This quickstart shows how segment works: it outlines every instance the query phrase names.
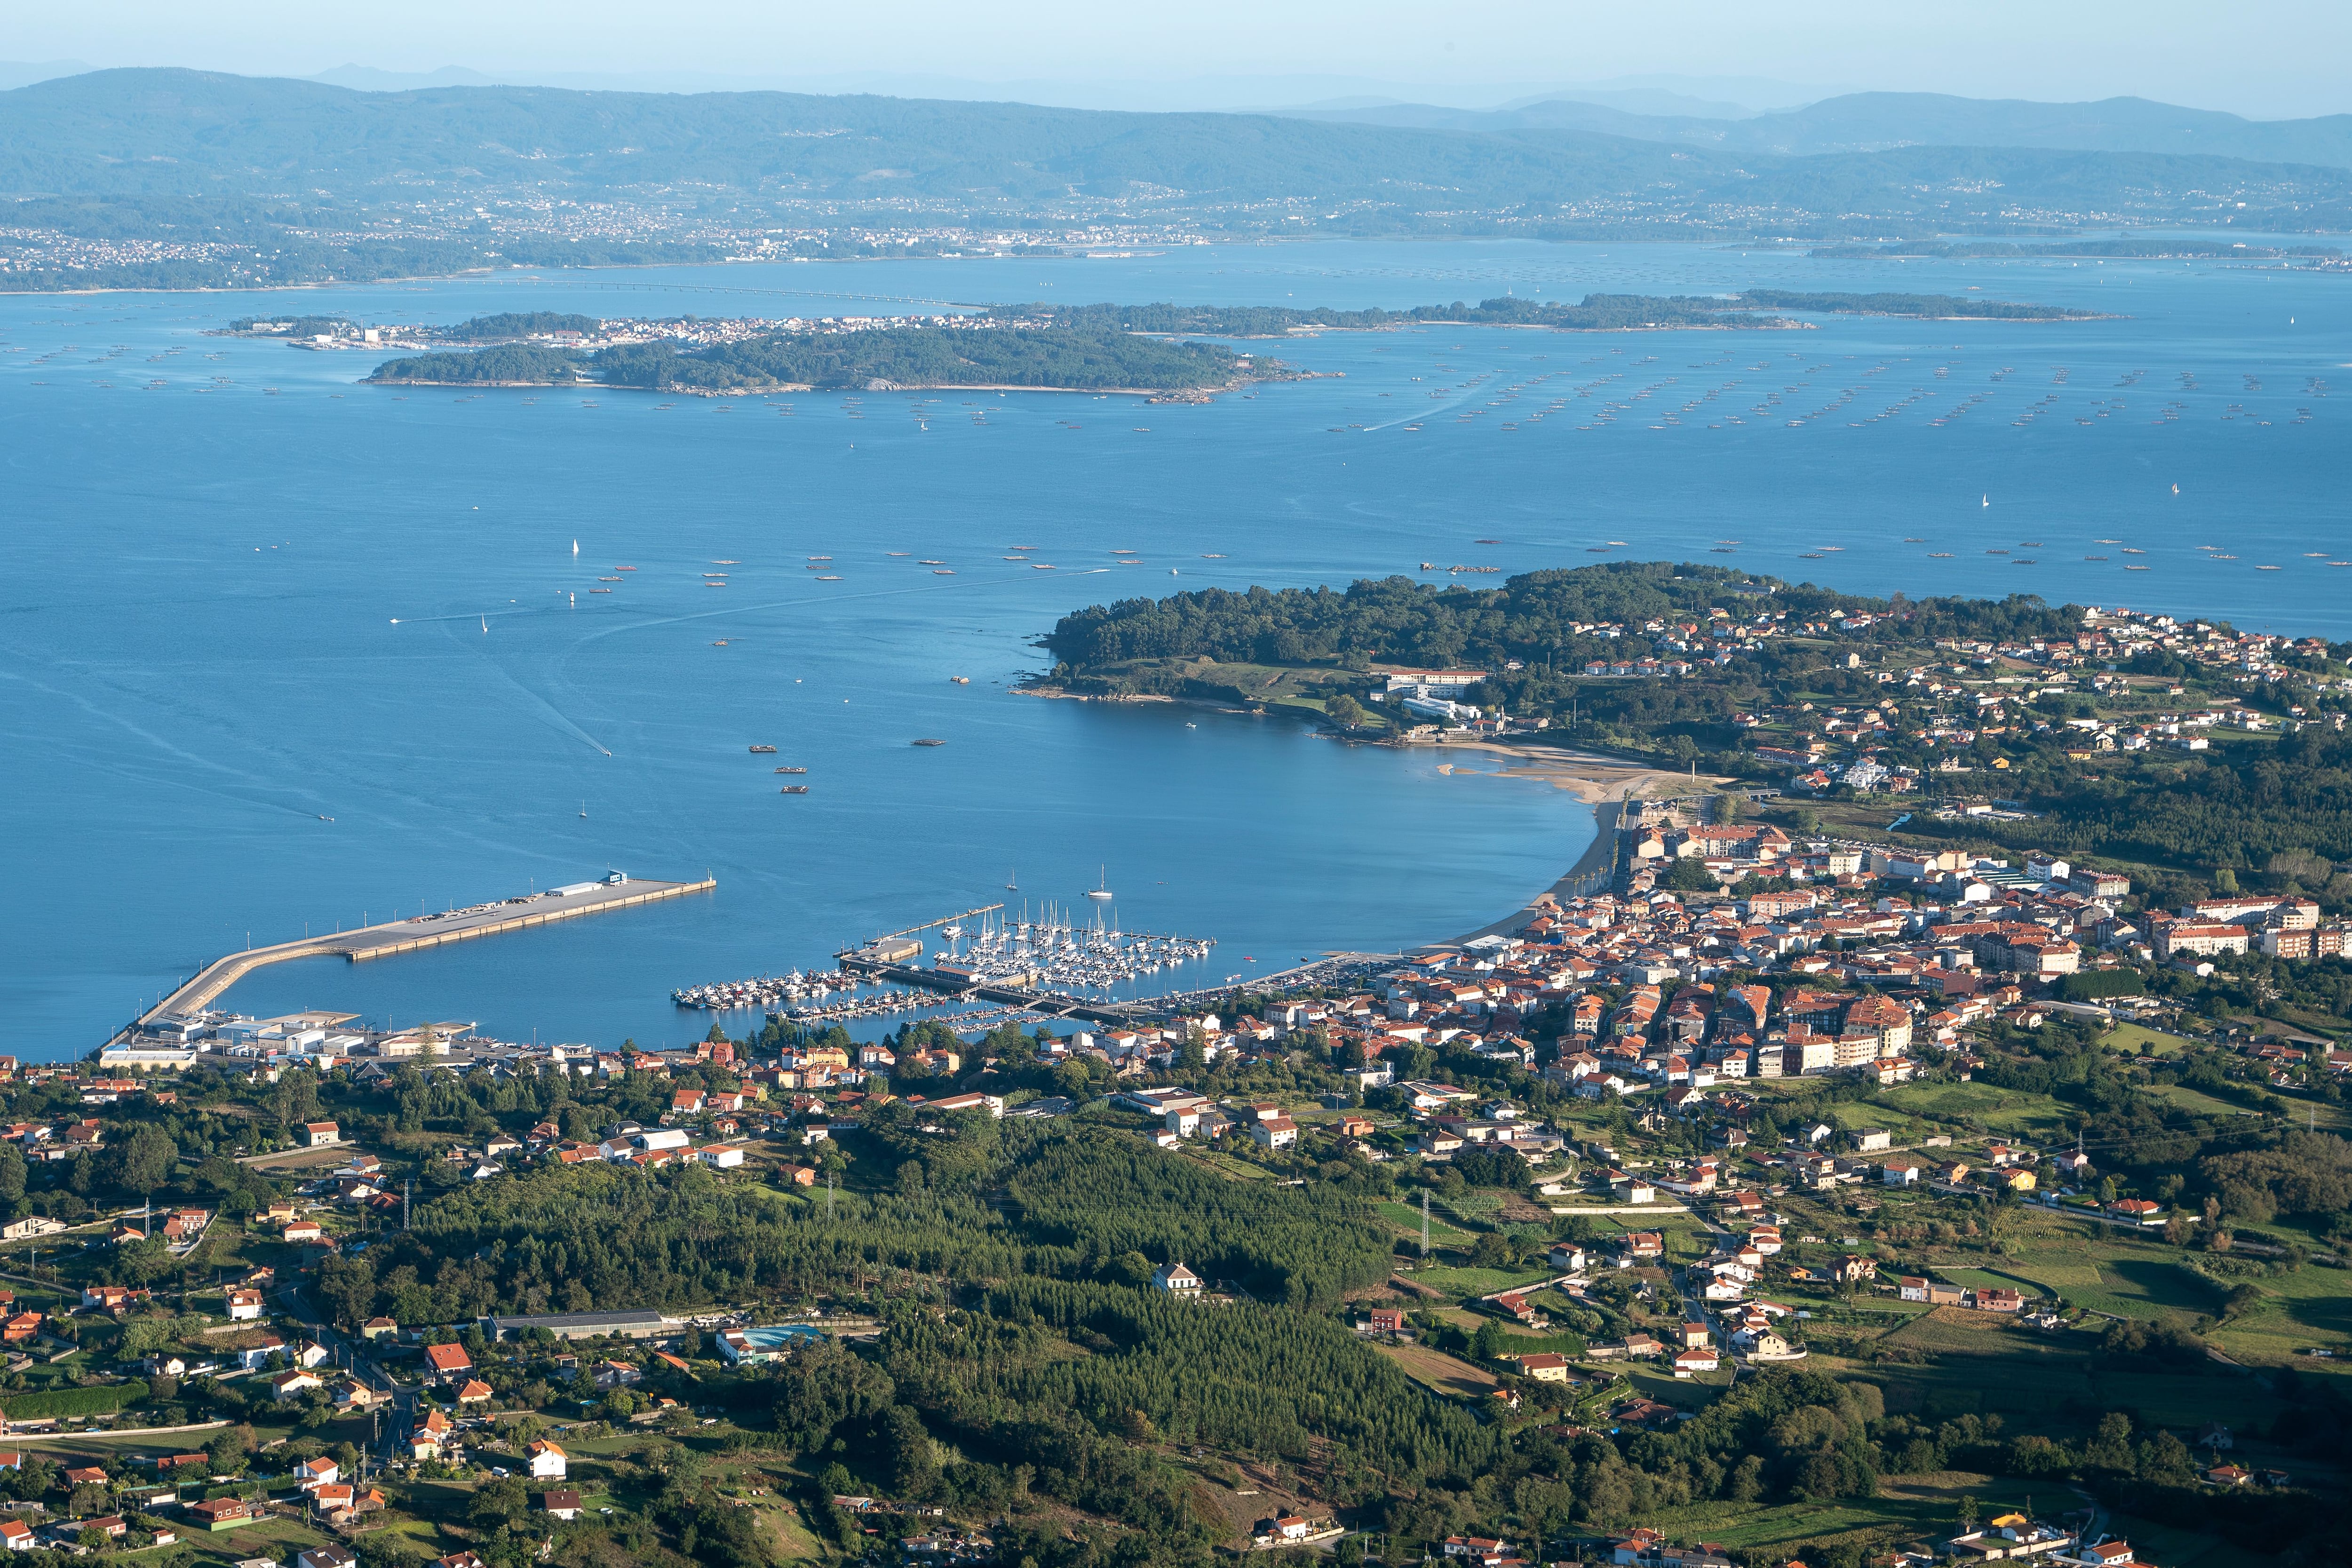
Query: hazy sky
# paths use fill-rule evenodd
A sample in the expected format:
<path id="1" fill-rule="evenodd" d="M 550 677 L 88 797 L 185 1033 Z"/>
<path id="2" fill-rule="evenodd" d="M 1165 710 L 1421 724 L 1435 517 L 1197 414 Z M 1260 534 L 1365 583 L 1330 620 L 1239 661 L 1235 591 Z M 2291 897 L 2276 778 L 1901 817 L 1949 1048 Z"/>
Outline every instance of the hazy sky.
<path id="1" fill-rule="evenodd" d="M 871 73 L 1044 84 L 1173 83 L 1202 77 L 1320 77 L 1449 87 L 1591 82 L 1630 76 L 1768 78 L 1793 83 L 2063 100 L 2135 94 L 2264 118 L 2352 110 L 2352 14 L 2348 0 L 1985 0 L 1939 6 L 1878 0 L 1682 0 L 1670 5 L 1570 0 L 888 0 L 888 4 L 760 0 L 85 0 L 63 6 L 11 0 L 0 56 L 18 60 L 72 58 L 98 65 L 183 65 L 257 74 L 309 75 L 350 62 L 402 72 L 456 65 L 490 72 L 701 72 L 777 80 Z"/>

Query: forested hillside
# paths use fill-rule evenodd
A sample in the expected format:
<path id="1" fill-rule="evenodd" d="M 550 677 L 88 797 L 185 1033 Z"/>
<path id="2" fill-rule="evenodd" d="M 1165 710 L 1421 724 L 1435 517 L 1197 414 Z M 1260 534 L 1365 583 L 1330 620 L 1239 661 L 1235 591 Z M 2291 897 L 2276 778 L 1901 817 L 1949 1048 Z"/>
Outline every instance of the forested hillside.
<path id="1" fill-rule="evenodd" d="M 875 380 L 904 386 L 982 385 L 1084 388 L 1188 389 L 1223 385 L 1238 373 L 1235 354 L 1212 343 L 1170 343 L 1118 331 L 995 328 L 979 330 L 908 327 L 832 334 L 787 334 L 685 352 L 665 342 L 601 350 L 593 362 L 596 374 L 610 385 L 718 390 L 796 384 L 824 388 L 863 388 Z"/>
<path id="2" fill-rule="evenodd" d="M 432 353 L 389 361 L 378 366 L 372 378 L 379 382 L 472 384 L 546 384 L 572 383 L 586 363 L 586 356 L 549 346 L 516 343 L 470 351 Z"/>
<path id="3" fill-rule="evenodd" d="M 1770 596 L 1772 608 L 1810 614 L 1867 605 L 1871 601 L 1708 565 L 1654 563 L 1612 563 L 1516 576 L 1500 588 L 1438 587 L 1401 576 L 1356 582 L 1346 589 L 1205 590 L 1092 607 L 1063 616 L 1045 640 L 1055 657 L 1082 674 L 1118 661 L 1206 656 L 1221 660 L 1281 662 L 1322 657 L 1442 666 L 1543 657 L 1559 647 L 1562 664 L 1603 637 L 1585 637 L 1577 626 L 1643 621 Z"/>
<path id="4" fill-rule="evenodd" d="M 1085 1129 L 960 1118 L 951 1136 L 919 1134 L 902 1104 L 877 1111 L 866 1130 L 908 1172 L 897 1194 L 843 1195 L 831 1210 L 787 1204 L 698 1178 L 658 1186 L 609 1166 L 541 1170 L 509 1182 L 451 1192 L 421 1213 L 415 1227 L 336 1273 L 333 1298 L 354 1324 L 382 1310 L 405 1321 L 457 1321 L 491 1312 L 571 1310 L 622 1300 L 679 1310 L 725 1300 L 750 1289 L 797 1297 L 841 1289 L 887 1268 L 978 1280 L 1132 1279 L 1166 1261 L 1183 1261 L 1270 1301 L 1320 1306 L 1383 1278 L 1390 1262 L 1385 1233 L 1360 1202 L 1334 1190 L 1293 1194 L 1228 1181 L 1134 1143 Z M 1001 1209 L 981 1201 L 980 1189 L 1002 1184 L 1007 1202 Z"/>

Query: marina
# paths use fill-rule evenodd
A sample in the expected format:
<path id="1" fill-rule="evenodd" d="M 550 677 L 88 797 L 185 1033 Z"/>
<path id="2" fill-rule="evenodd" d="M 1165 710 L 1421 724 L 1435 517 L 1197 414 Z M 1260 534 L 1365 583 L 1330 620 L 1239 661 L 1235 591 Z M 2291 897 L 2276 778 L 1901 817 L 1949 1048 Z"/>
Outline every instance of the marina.
<path id="1" fill-rule="evenodd" d="M 1103 1023 L 1129 1023 L 1163 1006 L 1166 997 L 1117 999 L 1116 991 L 1149 981 L 1149 977 L 1207 959 L 1214 939 L 1122 931 L 1101 911 L 1092 925 L 1079 925 L 1049 903 L 1034 918 L 1000 919 L 1004 906 L 995 905 L 909 931 L 938 930 L 949 945 L 924 963 L 925 947 L 908 932 L 898 932 L 836 956 L 841 971 L 865 975 L 874 982 L 1004 1004 L 1045 1016 L 1082 1018 Z"/>
<path id="2" fill-rule="evenodd" d="M 1050 904 L 1036 915 L 1005 920 L 1001 903 L 894 932 L 838 955 L 836 969 L 680 987 L 670 994 L 678 1007 L 718 1012 L 761 1009 L 795 1023 L 830 1023 L 890 1016 L 940 1005 L 936 994 L 1012 1005 L 1007 1016 L 1088 1017 L 1102 1021 L 1128 1019 L 1157 1004 L 1151 999 L 1115 1000 L 1117 991 L 1207 959 L 1214 939 L 1121 931 L 1099 910 L 1093 924 L 1081 925 Z M 915 933 L 933 931 L 946 941 L 944 951 L 929 952 Z M 826 998 L 866 987 L 876 993 L 829 1003 Z"/>
<path id="3" fill-rule="evenodd" d="M 759 1008 L 778 1008 L 813 997 L 821 999 L 840 992 L 852 991 L 868 983 L 863 977 L 845 971 L 806 973 L 795 970 L 782 976 L 759 976 L 745 980 L 680 988 L 672 992 L 672 1001 L 681 1007 L 712 1011 L 734 1011 Z"/>
<path id="4" fill-rule="evenodd" d="M 1080 925 L 1050 904 L 1035 919 L 993 920 L 984 914 L 976 929 L 951 922 L 940 929 L 950 948 L 932 961 L 935 971 L 979 984 L 1029 984 L 1066 994 L 1087 993 L 1101 994 L 1183 964 L 1204 960 L 1216 944 L 1213 939 L 1120 931 L 1100 910 L 1092 925 Z"/>

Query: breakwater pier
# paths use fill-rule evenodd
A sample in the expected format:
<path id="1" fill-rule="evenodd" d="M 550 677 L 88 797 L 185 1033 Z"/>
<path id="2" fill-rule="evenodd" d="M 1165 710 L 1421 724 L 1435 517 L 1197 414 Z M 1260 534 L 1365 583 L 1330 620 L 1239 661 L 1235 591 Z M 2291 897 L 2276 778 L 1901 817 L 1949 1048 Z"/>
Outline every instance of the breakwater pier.
<path id="1" fill-rule="evenodd" d="M 257 968 L 305 958 L 339 955 L 354 962 L 377 959 L 715 889 L 715 878 L 688 881 L 642 880 L 614 872 L 600 879 L 500 900 L 240 951 L 213 961 L 140 1017 L 139 1026 L 150 1027 L 166 1017 L 201 1011 Z"/>

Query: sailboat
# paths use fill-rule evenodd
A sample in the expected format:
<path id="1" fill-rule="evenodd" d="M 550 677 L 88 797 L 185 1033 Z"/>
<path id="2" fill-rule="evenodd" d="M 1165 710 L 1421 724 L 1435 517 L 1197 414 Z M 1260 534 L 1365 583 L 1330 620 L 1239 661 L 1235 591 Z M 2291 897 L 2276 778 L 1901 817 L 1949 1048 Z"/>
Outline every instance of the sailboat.
<path id="1" fill-rule="evenodd" d="M 579 815 L 582 820 L 585 820 L 588 815 L 585 806 L 584 799 Z"/>
<path id="2" fill-rule="evenodd" d="M 1989 493 L 1980 497 L 1980 506 L 1984 508 L 1989 508 Z"/>
<path id="3" fill-rule="evenodd" d="M 1008 875 L 1008 881 L 1004 886 L 1007 890 L 1018 891 L 1017 878 L 1017 868 L 1009 868 Z"/>
<path id="4" fill-rule="evenodd" d="M 1107 868 L 1098 868 L 1098 889 L 1087 890 L 1086 896 L 1091 900 L 1101 902 L 1108 902 L 1115 896 L 1107 888 Z"/>
<path id="5" fill-rule="evenodd" d="M 487 621 L 486 615 L 481 616 L 481 630 L 484 635 L 487 635 Z"/>
<path id="6" fill-rule="evenodd" d="M 572 554 L 576 559 L 579 554 L 579 546 L 576 537 L 572 543 Z"/>

